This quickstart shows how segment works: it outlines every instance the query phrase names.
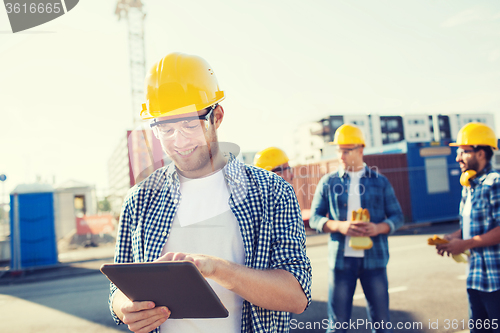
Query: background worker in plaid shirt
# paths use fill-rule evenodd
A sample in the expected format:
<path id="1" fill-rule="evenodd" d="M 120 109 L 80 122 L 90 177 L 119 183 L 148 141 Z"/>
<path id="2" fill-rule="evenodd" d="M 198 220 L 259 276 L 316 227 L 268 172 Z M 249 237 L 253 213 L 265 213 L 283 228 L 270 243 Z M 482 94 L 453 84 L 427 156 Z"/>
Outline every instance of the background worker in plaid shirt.
<path id="1" fill-rule="evenodd" d="M 363 161 L 363 149 L 366 143 L 362 132 L 356 125 L 344 124 L 336 130 L 333 143 L 338 146 L 339 160 L 341 167 L 338 171 L 327 174 L 320 181 L 316 189 L 311 206 L 310 226 L 320 232 L 331 233 L 329 244 L 329 297 L 328 306 L 329 326 L 326 332 L 344 332 L 348 330 L 351 316 L 353 297 L 358 279 L 360 280 L 367 302 L 368 319 L 373 323 L 374 332 L 391 332 L 384 323 L 389 321 L 389 306 L 388 281 L 386 268 L 389 258 L 389 254 L 387 234 L 392 233 L 403 225 L 403 214 L 392 187 L 386 177 L 367 167 Z M 354 237 L 370 237 L 372 247 L 366 246 L 362 249 L 354 249 L 350 244 L 350 238 Z M 352 212 L 360 208 L 367 208 L 370 214 L 369 223 L 353 219 Z"/>
<path id="2" fill-rule="evenodd" d="M 126 323 L 131 331 L 142 332 L 289 332 L 290 312 L 302 313 L 310 303 L 311 267 L 305 252 L 305 232 L 298 203 L 292 186 L 273 173 L 241 163 L 236 158 L 235 144 L 226 149 L 218 142 L 217 131 L 224 117 L 224 110 L 218 103 L 224 99 L 224 92 L 220 90 L 214 72 L 207 62 L 200 57 L 172 52 L 152 67 L 146 78 L 147 100 L 141 113 L 142 119 L 151 119 L 150 127 L 173 163 L 157 170 L 149 177 L 130 190 L 123 205 L 115 253 L 115 263 L 188 260 L 194 262 L 229 311 L 229 317 L 220 319 L 168 319 L 171 311 L 165 307 L 157 307 L 151 302 L 132 302 L 111 284 L 110 309 L 117 324 Z"/>
<path id="3" fill-rule="evenodd" d="M 443 237 L 451 242 L 437 246 L 438 254 L 456 255 L 470 249 L 469 266 L 467 280 L 467 289 L 469 300 L 469 313 L 470 317 L 469 326 L 471 332 L 500 332 L 500 187 L 500 174 L 492 169 L 490 162 L 493 154 L 493 150 L 497 150 L 497 140 L 492 129 L 482 123 L 469 123 L 460 130 L 457 136 L 457 141 L 449 146 L 458 146 L 456 159 L 463 173 L 460 180 L 463 186 L 460 208 L 460 215 L 461 229 Z"/>

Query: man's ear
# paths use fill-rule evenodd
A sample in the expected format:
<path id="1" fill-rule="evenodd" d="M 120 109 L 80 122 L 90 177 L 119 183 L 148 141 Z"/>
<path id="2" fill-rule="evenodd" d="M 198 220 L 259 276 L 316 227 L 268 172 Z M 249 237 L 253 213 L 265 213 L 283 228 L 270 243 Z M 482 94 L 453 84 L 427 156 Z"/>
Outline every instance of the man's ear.
<path id="1" fill-rule="evenodd" d="M 220 105 L 219 105 L 214 109 L 213 113 L 214 117 L 214 125 L 216 129 L 218 129 L 223 119 L 224 115 L 224 110 L 222 106 Z"/>
<path id="2" fill-rule="evenodd" d="M 486 159 L 486 154 L 484 150 L 482 149 L 481 149 L 476 152 L 476 156 L 481 160 Z"/>

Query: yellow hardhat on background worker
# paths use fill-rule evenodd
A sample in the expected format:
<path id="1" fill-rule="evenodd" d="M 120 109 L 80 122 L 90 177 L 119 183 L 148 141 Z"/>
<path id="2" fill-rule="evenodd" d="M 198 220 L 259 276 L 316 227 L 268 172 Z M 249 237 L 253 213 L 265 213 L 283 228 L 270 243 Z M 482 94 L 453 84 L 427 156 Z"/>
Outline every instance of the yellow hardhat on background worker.
<path id="1" fill-rule="evenodd" d="M 284 151 L 278 148 L 274 147 L 269 147 L 257 153 L 254 158 L 254 165 L 264 169 L 270 171 L 284 164 L 289 162 L 289 158 Z"/>
<path id="2" fill-rule="evenodd" d="M 274 172 L 283 178 L 290 183 L 293 181 L 293 174 L 290 167 L 288 163 L 289 159 L 285 152 L 279 148 L 273 147 L 269 147 L 257 153 L 254 158 L 254 165 L 263 169 Z"/>
<path id="3" fill-rule="evenodd" d="M 472 122 L 467 124 L 461 128 L 457 135 L 457 142 L 448 144 L 451 146 L 459 146 L 463 145 L 472 146 L 490 146 L 493 150 L 498 150 L 497 139 L 493 130 L 488 126 L 482 123 Z"/>
<path id="4" fill-rule="evenodd" d="M 493 154 L 492 150 L 498 150 L 497 139 L 493 130 L 485 124 L 477 122 L 471 122 L 462 127 L 457 134 L 457 140 L 455 143 L 451 143 L 448 145 L 457 147 L 462 146 L 470 146 L 475 148 L 480 147 L 489 147 L 484 151 L 487 151 L 488 161 Z M 469 181 L 477 176 L 477 170 L 470 169 L 462 172 L 460 179 L 461 186 L 471 186 Z M 461 157 L 457 157 L 457 161 Z"/>
<path id="5" fill-rule="evenodd" d="M 360 128 L 354 125 L 350 124 L 344 124 L 338 128 L 335 133 L 334 137 L 334 141 L 329 144 L 336 145 L 360 145 L 365 146 L 365 141 L 363 133 Z"/>
<path id="6" fill-rule="evenodd" d="M 224 91 L 220 90 L 217 79 L 210 65 L 202 58 L 197 56 L 180 53 L 171 53 L 164 57 L 151 68 L 146 77 L 146 103 L 142 105 L 142 110 L 140 114 L 142 120 L 190 113 L 202 110 L 210 106 L 217 104 L 225 98 Z"/>

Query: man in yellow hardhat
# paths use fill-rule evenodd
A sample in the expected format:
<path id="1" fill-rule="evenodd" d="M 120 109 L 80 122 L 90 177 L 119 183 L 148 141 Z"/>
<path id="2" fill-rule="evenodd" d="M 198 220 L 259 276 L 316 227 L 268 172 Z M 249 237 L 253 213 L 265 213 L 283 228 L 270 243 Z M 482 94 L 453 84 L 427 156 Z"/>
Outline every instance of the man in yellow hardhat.
<path id="1" fill-rule="evenodd" d="M 171 310 L 148 301 L 132 302 L 112 284 L 110 295 L 110 306 L 113 317 L 118 324 L 125 323 L 133 332 L 287 332 L 290 324 L 290 312 L 301 313 L 310 304 L 311 267 L 305 251 L 305 233 L 296 196 L 287 183 L 279 177 L 271 185 L 267 172 L 261 169 L 245 165 L 237 160 L 237 145 L 230 145 L 227 149 L 218 141 L 217 132 L 224 118 L 224 110 L 220 104 L 226 94 L 220 89 L 212 67 L 201 57 L 172 52 L 152 67 L 146 78 L 146 100 L 140 116 L 147 120 L 164 151 L 172 159 L 172 163 L 158 170 L 130 190 L 124 202 L 120 219 L 114 262 L 119 263 L 186 260 L 193 262 L 215 291 L 229 312 L 229 318 L 205 320 L 199 319 L 168 320 Z"/>
<path id="2" fill-rule="evenodd" d="M 491 327 L 491 332 L 500 332 L 500 322 L 495 325 L 490 325 L 500 319 L 500 174 L 493 170 L 490 162 L 493 155 L 493 150 L 497 150 L 497 139 L 492 129 L 487 125 L 480 123 L 467 123 L 458 133 L 456 142 L 449 145 L 458 147 L 456 159 L 462 171 L 461 183 L 463 186 L 460 207 L 460 229 L 443 237 L 450 243 L 437 245 L 438 254 L 457 255 L 469 250 L 470 254 L 467 281 L 470 320 L 468 326 L 471 332 L 483 332 L 482 328 L 486 328 L 485 323 Z"/>
<path id="3" fill-rule="evenodd" d="M 316 189 L 311 206 L 310 227 L 321 233 L 330 233 L 329 250 L 329 300 L 327 305 L 329 320 L 328 332 L 346 332 L 350 326 L 353 297 L 358 279 L 360 280 L 367 303 L 368 316 L 373 325 L 373 332 L 391 332 L 389 309 L 388 281 L 386 268 L 389 256 L 387 235 L 398 229 L 403 223 L 403 214 L 393 189 L 386 177 L 367 167 L 363 160 L 363 151 L 365 144 L 364 135 L 356 125 L 344 124 L 336 130 L 333 143 L 338 149 L 340 169 L 322 177 Z M 361 214 L 352 214 L 362 208 L 366 210 Z"/>
<path id="4" fill-rule="evenodd" d="M 289 183 L 292 184 L 294 176 L 292 169 L 289 165 L 289 159 L 285 152 L 279 148 L 273 147 L 269 147 L 257 153 L 254 158 L 254 165 L 256 166 L 275 173 L 280 176 Z"/>

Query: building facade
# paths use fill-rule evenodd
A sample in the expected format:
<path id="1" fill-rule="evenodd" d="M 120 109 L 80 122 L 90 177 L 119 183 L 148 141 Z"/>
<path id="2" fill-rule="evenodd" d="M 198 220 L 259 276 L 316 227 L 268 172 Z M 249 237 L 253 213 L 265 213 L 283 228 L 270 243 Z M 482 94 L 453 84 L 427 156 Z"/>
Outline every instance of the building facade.
<path id="1" fill-rule="evenodd" d="M 451 142 L 456 140 L 457 133 L 461 127 L 470 122 L 480 122 L 488 124 L 494 124 L 494 114 L 457 114 L 441 115 L 409 114 L 407 115 L 332 115 L 311 123 L 303 125 L 296 130 L 294 139 L 296 150 L 294 160 L 299 164 L 313 163 L 323 159 L 336 158 L 334 147 L 328 144 L 334 140 L 335 131 L 343 124 L 355 124 L 364 131 L 367 150 L 383 146 L 396 144 L 403 141 L 408 143 L 421 142 Z"/>

